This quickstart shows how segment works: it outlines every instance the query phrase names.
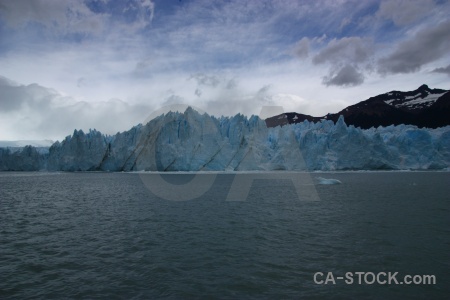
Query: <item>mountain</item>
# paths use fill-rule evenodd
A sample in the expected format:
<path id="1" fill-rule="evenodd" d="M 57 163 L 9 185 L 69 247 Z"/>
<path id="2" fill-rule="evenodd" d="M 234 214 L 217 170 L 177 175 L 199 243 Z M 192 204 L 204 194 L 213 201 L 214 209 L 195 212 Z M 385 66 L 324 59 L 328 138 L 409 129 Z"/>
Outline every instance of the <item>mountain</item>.
<path id="1" fill-rule="evenodd" d="M 450 91 L 439 89 L 431 89 L 426 85 L 422 85 L 416 90 L 408 92 L 394 91 L 376 96 L 348 107 L 335 114 L 328 114 L 322 117 L 316 117 L 295 113 L 288 113 L 279 115 L 266 119 L 266 123 L 268 127 L 282 126 L 288 124 L 294 124 L 307 120 L 311 122 L 317 122 L 323 119 L 331 120 L 336 122 L 342 114 L 345 119 L 347 124 L 366 129 L 373 127 L 406 124 L 415 125 L 419 127 L 435 128 L 450 125 Z"/>
<path id="2" fill-rule="evenodd" d="M 347 125 L 342 116 L 335 122 L 328 120 L 313 123 L 307 120 L 287 126 L 268 127 L 265 122 L 256 116 L 248 118 L 240 114 L 230 117 L 216 117 L 198 113 L 189 107 L 184 113 L 169 113 L 160 116 L 143 125 L 138 125 L 127 131 L 111 136 L 106 136 L 95 130 L 85 133 L 80 130 L 76 130 L 61 142 L 56 142 L 44 153 L 31 146 L 20 149 L 0 148 L 0 170 L 30 171 L 35 170 L 66 171 L 203 171 L 288 170 L 362 170 L 444 169 L 450 167 L 450 126 L 433 129 L 420 128 L 410 125 L 406 125 L 372 128 L 366 130 Z"/>

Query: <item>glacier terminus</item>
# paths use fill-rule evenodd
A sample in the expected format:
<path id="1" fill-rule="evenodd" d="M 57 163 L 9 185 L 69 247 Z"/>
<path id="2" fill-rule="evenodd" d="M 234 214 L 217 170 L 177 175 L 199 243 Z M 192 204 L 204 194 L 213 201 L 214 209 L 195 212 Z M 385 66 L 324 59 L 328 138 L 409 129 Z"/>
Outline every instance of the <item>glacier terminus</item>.
<path id="1" fill-rule="evenodd" d="M 247 117 L 241 114 L 230 117 L 216 117 L 200 113 L 189 107 L 184 113 L 172 112 L 160 115 L 146 124 L 140 124 L 127 131 L 108 136 L 94 130 L 85 133 L 81 130 L 77 130 L 60 142 L 56 142 L 48 148 L 42 147 L 0 148 L 0 171 L 191 171 L 265 171 L 284 170 L 288 171 L 379 170 L 427 170 L 448 169 L 450 165 L 450 126 L 433 129 L 419 128 L 413 125 L 402 125 L 362 129 L 346 124 L 343 115 L 335 123 L 329 119 L 314 123 L 306 120 L 300 123 L 268 128 L 265 122 L 257 116 Z"/>

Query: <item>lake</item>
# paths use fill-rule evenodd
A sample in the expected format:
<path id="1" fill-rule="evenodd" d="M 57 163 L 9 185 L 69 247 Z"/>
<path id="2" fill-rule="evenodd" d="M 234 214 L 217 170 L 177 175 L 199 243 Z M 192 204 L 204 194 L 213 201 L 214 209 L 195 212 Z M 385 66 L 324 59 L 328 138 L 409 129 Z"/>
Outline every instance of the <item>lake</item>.
<path id="1" fill-rule="evenodd" d="M 266 177 L 253 174 L 201 174 L 206 177 L 214 176 L 198 198 L 174 201 L 149 188 L 144 174 L 129 173 L 0 173 L 0 299 L 51 298 L 182 298 L 255 299 L 278 298 L 447 298 L 450 290 L 450 172 L 367 172 L 301 173 L 308 178 L 301 187 L 313 198 L 306 198 L 296 187 L 296 181 L 277 176 L 284 173 L 267 173 Z M 355 272 L 398 273 L 397 280 L 402 281 L 405 275 L 434 275 L 437 284 L 387 284 L 359 282 Z M 167 174 L 159 177 L 158 186 L 175 191 L 182 197 L 190 192 L 179 187 L 196 179 L 191 174 Z M 229 201 L 235 185 L 246 181 L 245 176 L 249 176 L 251 184 L 239 201 Z M 345 277 L 347 272 L 353 273 L 353 285 L 338 279 L 324 283 L 329 271 L 335 277 Z M 321 185 L 316 177 L 339 179 L 343 184 Z M 321 279 L 321 285 L 314 280 Z"/>

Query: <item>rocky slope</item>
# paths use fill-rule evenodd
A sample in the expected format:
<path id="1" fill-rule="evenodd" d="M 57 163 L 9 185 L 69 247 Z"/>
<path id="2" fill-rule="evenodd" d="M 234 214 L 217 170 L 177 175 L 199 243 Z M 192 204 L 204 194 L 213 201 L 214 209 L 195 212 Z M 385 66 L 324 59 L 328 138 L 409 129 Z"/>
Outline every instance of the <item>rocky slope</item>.
<path id="1" fill-rule="evenodd" d="M 415 125 L 419 127 L 434 128 L 450 125 L 450 92 L 446 90 L 436 89 L 431 89 L 426 85 L 422 85 L 416 90 L 408 92 L 393 91 L 373 97 L 346 108 L 337 113 L 327 115 L 320 117 L 315 117 L 307 115 L 295 113 L 288 113 L 276 116 L 266 119 L 266 123 L 268 127 L 282 126 L 288 124 L 293 124 L 302 122 L 306 120 L 313 122 L 317 122 L 323 119 L 331 120 L 336 122 L 341 115 L 344 116 L 347 124 L 366 129 L 373 127 L 406 124 Z"/>

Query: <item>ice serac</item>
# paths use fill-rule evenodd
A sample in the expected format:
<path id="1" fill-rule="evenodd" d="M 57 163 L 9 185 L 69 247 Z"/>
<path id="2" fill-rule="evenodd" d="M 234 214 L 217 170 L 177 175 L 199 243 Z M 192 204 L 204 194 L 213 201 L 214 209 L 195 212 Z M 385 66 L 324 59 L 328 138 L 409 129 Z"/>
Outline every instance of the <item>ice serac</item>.
<path id="1" fill-rule="evenodd" d="M 265 122 L 256 116 L 248 118 L 240 114 L 233 117 L 216 117 L 200 113 L 190 108 L 183 113 L 170 112 L 155 118 L 146 124 L 138 125 L 127 131 L 111 136 L 106 136 L 97 131 L 93 130 L 88 133 L 78 130 L 61 142 L 57 142 L 51 146 L 47 153 L 42 153 L 31 147 L 16 150 L 0 149 L 0 170 L 39 170 L 43 169 L 67 171 L 190 171 L 303 170 L 378 170 L 417 169 L 444 169 L 450 167 L 450 126 L 433 129 L 419 128 L 412 125 L 403 125 L 363 129 L 345 123 L 344 117 L 340 117 L 336 122 L 327 119 L 316 123 L 306 120 L 300 123 L 268 128 Z"/>
<path id="2" fill-rule="evenodd" d="M 108 138 L 95 130 L 91 130 L 86 134 L 81 130 L 75 130 L 72 136 L 67 136 L 61 143 L 57 142 L 52 145 L 49 150 L 48 165 L 48 170 L 73 171 L 92 171 L 101 170 L 101 164 L 107 152 L 108 146 Z"/>
<path id="3" fill-rule="evenodd" d="M 24 147 L 0 148 L 0 171 L 37 171 L 46 169 L 46 163 L 48 156 L 48 151 L 28 145 Z"/>

